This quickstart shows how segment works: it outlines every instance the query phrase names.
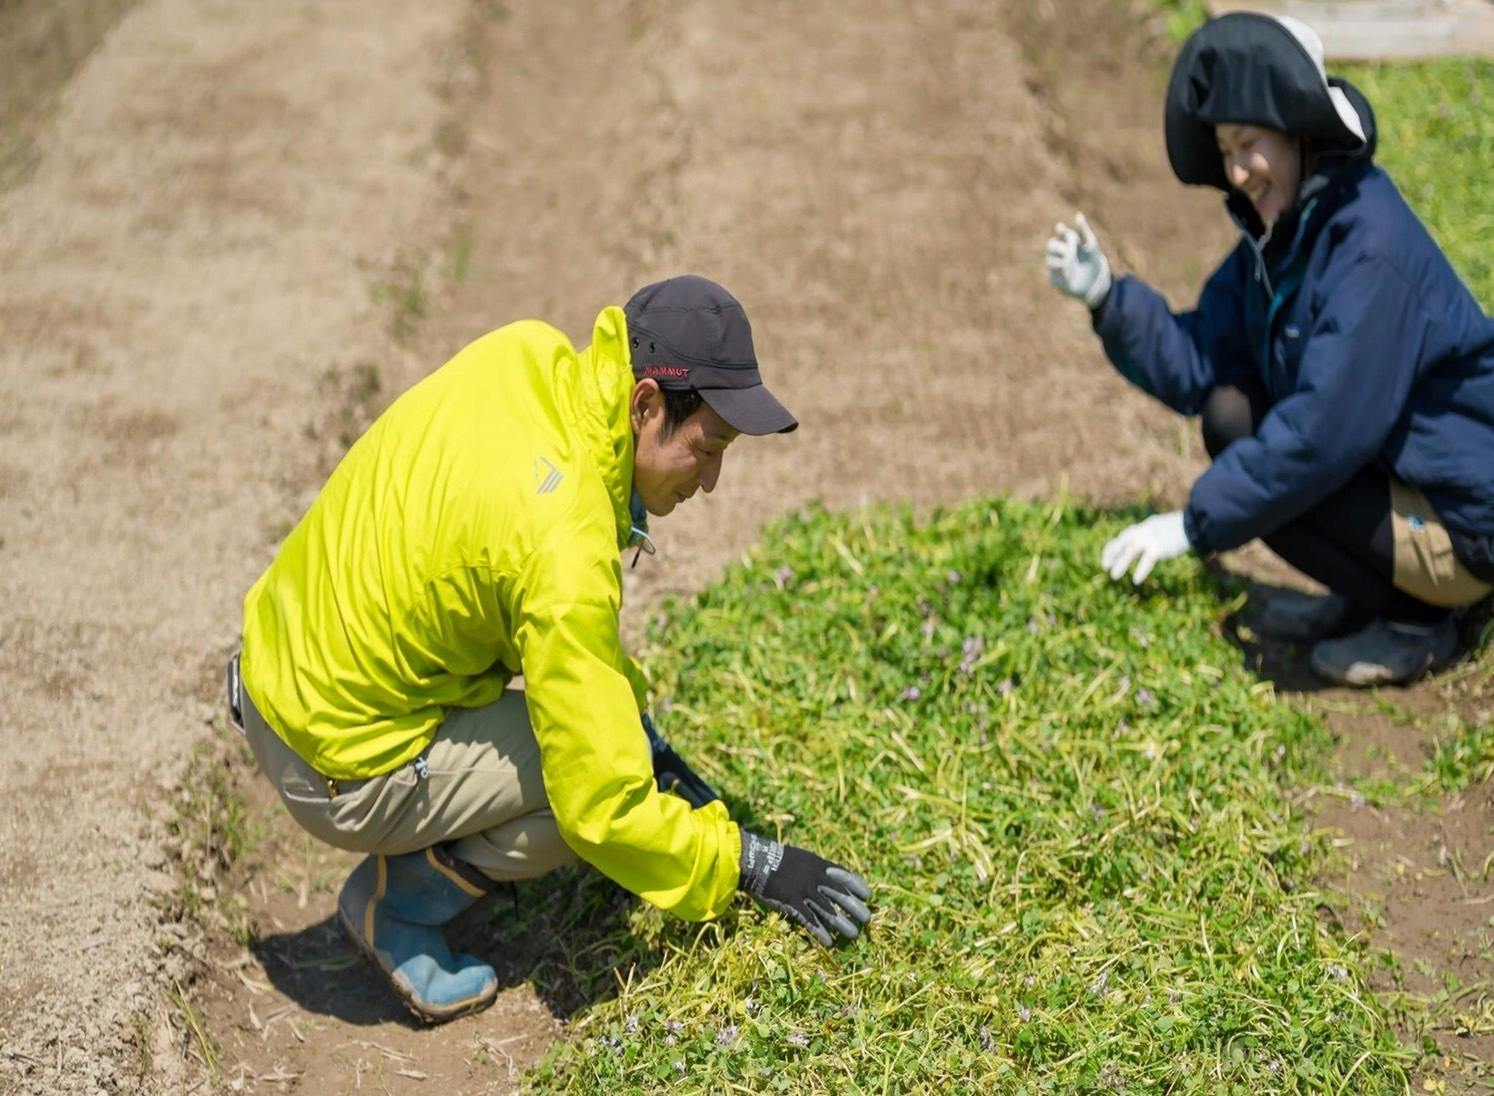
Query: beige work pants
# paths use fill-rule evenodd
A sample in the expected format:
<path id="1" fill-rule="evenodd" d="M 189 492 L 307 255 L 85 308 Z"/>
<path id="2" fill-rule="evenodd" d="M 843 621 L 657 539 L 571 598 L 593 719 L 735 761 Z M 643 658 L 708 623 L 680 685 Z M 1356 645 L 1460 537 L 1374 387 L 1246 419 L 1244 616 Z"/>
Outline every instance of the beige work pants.
<path id="1" fill-rule="evenodd" d="M 1448 533 L 1436 511 L 1420 490 L 1391 477 L 1390 484 L 1394 554 L 1394 585 L 1427 604 L 1444 607 L 1458 607 L 1476 603 L 1489 594 L 1494 587 L 1472 575 L 1456 556 Z"/>
<path id="2" fill-rule="evenodd" d="M 357 852 L 400 854 L 447 842 L 451 854 L 498 882 L 536 877 L 577 859 L 559 835 L 543 784 L 538 747 L 531 728 L 522 692 L 511 690 L 485 708 L 453 709 L 423 756 L 424 776 L 414 761 L 387 774 L 360 781 L 339 781 L 330 786 L 264 722 L 245 688 L 243 710 L 245 735 L 259 764 L 295 821 L 317 838 L 336 847 Z"/>

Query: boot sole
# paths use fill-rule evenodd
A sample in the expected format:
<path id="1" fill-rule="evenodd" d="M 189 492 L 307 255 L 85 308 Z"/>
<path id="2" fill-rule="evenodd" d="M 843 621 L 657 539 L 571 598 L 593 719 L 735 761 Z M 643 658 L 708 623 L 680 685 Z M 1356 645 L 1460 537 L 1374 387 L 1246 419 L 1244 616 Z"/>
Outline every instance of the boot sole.
<path id="1" fill-rule="evenodd" d="M 430 1024 L 440 1024 L 480 1011 L 493 1003 L 497 995 L 496 985 L 492 993 L 480 995 L 438 1011 L 433 1011 L 419 1004 L 411 990 L 384 968 L 374 951 L 353 928 L 339 902 L 338 911 L 339 925 L 358 953 L 371 964 L 408 1010 L 421 1021 Z"/>
<path id="2" fill-rule="evenodd" d="M 1329 683 L 1353 688 L 1373 688 L 1385 686 L 1409 686 L 1429 676 L 1443 671 L 1458 661 L 1460 652 L 1455 650 L 1451 655 L 1443 658 L 1432 657 L 1427 660 L 1423 666 L 1409 676 L 1376 678 L 1369 680 L 1355 680 L 1347 674 L 1328 672 L 1318 666 L 1313 660 L 1309 660 L 1309 667 L 1316 676 Z"/>

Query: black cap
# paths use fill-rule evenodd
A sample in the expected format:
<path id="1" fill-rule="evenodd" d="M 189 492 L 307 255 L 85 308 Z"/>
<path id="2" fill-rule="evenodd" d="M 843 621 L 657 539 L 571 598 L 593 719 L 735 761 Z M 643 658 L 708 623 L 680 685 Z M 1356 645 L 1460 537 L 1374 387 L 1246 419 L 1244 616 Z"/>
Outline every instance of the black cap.
<path id="1" fill-rule="evenodd" d="M 754 353 L 750 325 L 741 304 L 718 284 L 697 275 L 683 275 L 646 286 L 635 293 L 625 306 L 633 372 L 637 379 L 653 379 L 664 389 L 679 390 L 694 389 L 727 424 L 744 434 L 757 435 L 789 432 L 797 428 L 797 421 L 763 384 Z"/>

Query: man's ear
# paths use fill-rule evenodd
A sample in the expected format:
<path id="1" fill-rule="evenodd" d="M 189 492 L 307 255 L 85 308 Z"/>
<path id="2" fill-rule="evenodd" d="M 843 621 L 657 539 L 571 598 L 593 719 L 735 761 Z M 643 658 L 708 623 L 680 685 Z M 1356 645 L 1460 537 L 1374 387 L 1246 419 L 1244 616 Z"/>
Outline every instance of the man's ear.
<path id="1" fill-rule="evenodd" d="M 630 397 L 630 417 L 635 435 L 640 432 L 646 419 L 663 411 L 663 399 L 661 390 L 657 382 L 649 377 L 636 383 Z"/>

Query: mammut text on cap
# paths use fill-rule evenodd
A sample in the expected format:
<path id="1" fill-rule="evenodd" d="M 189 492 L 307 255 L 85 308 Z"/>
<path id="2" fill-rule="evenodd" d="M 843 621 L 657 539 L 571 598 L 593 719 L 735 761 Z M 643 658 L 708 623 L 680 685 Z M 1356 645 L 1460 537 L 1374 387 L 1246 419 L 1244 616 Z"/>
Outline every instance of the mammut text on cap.
<path id="1" fill-rule="evenodd" d="M 719 285 L 698 275 L 683 275 L 645 286 L 625 304 L 633 372 L 638 379 L 654 379 L 663 389 L 696 389 L 706 403 L 732 427 L 748 436 L 790 432 L 798 426 L 797 420 L 763 384 L 754 353 L 750 325 L 741 304 Z"/>

